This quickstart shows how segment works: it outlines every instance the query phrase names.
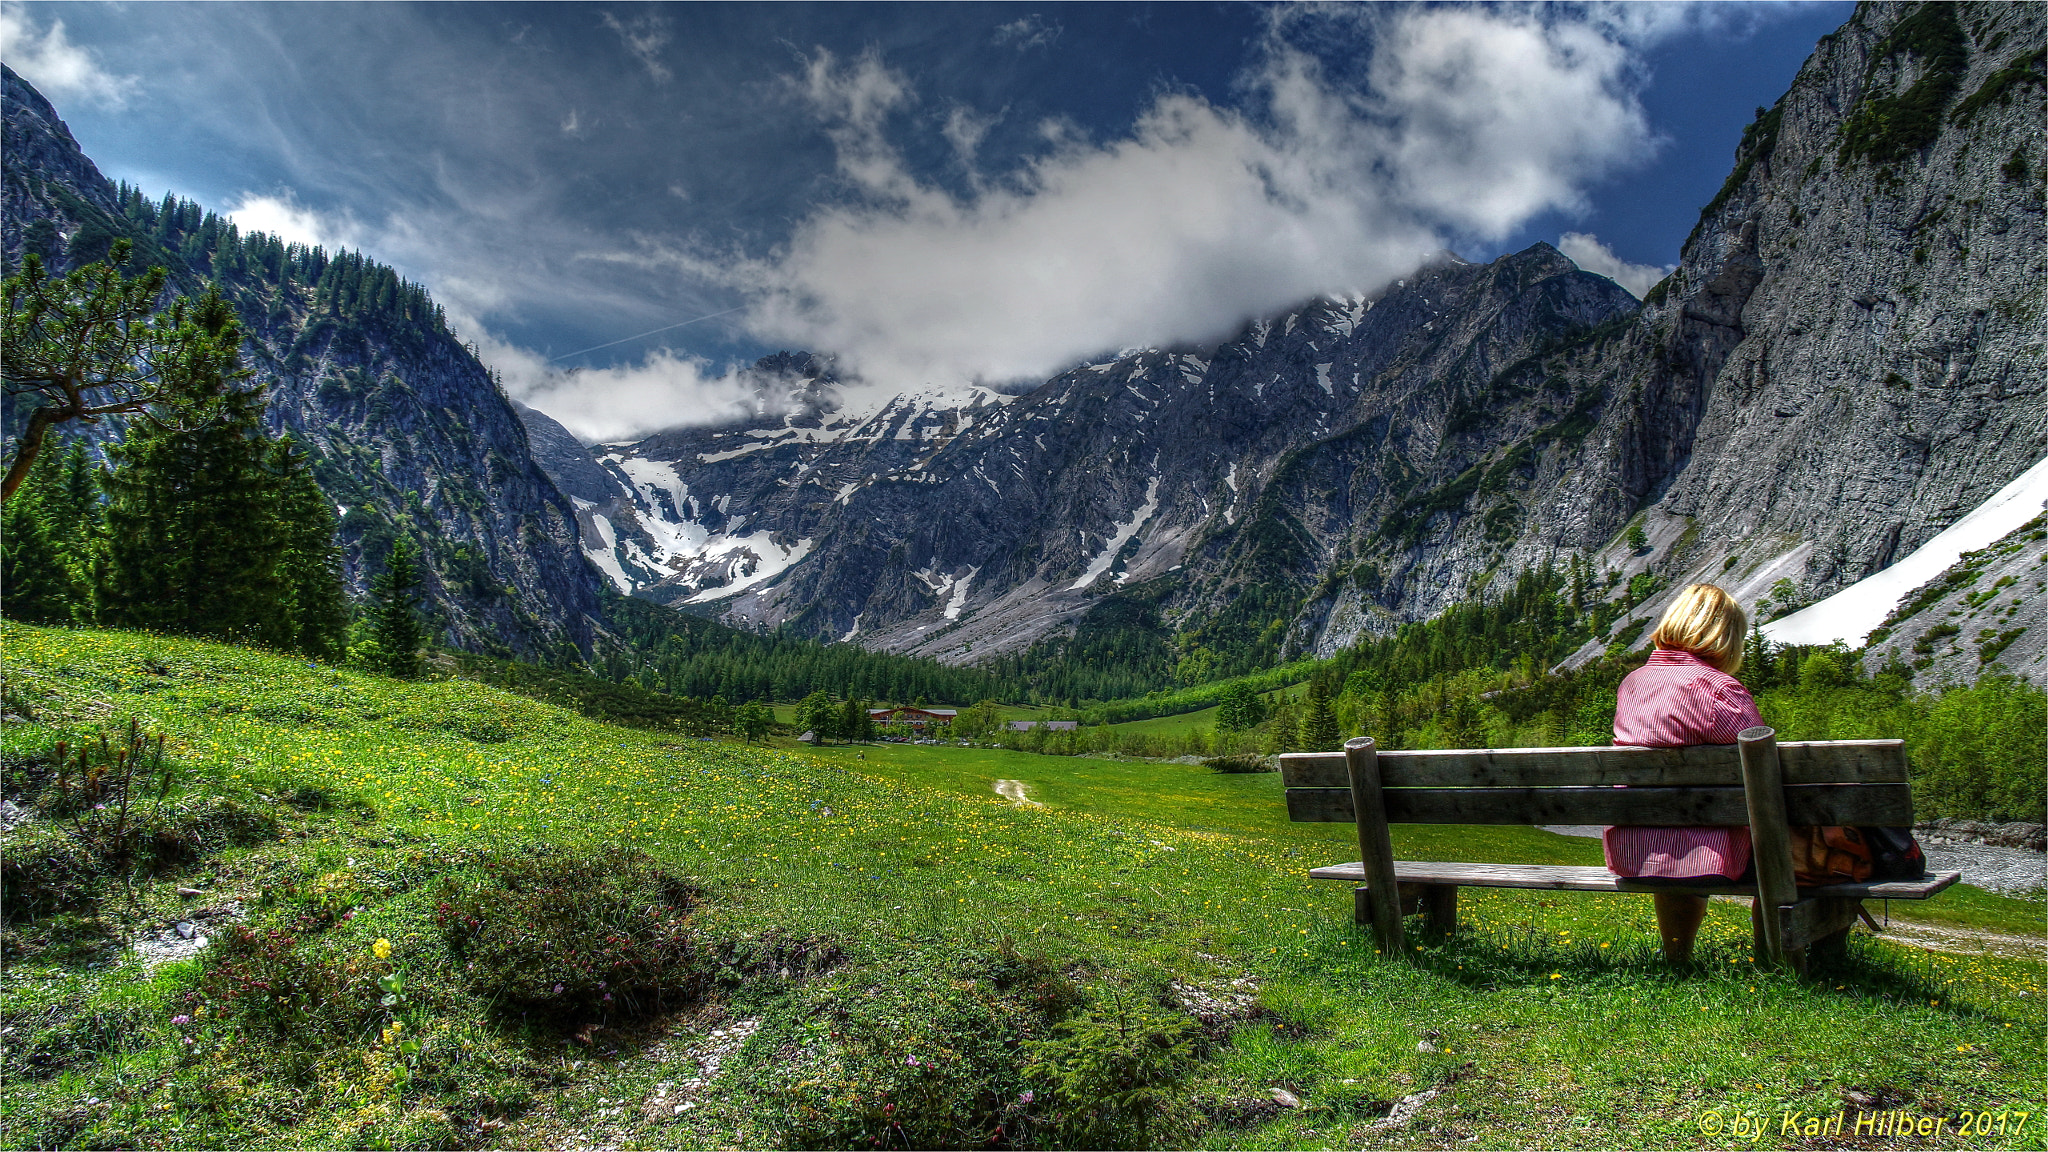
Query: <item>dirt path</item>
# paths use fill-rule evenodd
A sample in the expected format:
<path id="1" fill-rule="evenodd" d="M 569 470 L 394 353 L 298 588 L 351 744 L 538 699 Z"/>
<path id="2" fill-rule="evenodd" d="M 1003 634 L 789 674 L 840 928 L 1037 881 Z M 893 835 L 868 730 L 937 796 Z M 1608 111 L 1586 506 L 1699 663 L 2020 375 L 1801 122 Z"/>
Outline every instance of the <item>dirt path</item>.
<path id="1" fill-rule="evenodd" d="M 1944 925 L 1940 926 L 1903 921 L 1895 918 L 1884 930 L 1883 936 L 1897 943 L 1938 952 L 1971 955 L 1993 955 L 2041 960 L 2048 957 L 2048 937 L 2008 934 Z"/>

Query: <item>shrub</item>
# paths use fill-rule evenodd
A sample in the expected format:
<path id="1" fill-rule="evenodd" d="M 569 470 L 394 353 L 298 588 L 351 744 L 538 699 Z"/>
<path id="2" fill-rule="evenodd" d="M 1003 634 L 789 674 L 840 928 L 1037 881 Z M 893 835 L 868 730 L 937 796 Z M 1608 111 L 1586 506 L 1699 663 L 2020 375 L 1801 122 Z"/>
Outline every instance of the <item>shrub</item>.
<path id="1" fill-rule="evenodd" d="M 2005 673 L 1992 672 L 1973 685 L 1945 690 L 1928 705 L 1920 730 L 1908 740 L 1917 773 L 1914 792 L 1922 815 L 1964 817 L 1978 820 L 2047 822 L 2040 767 L 2048 756 L 2048 694 Z"/>
<path id="2" fill-rule="evenodd" d="M 375 973 L 352 970 L 338 960 L 317 953 L 290 932 L 237 926 L 210 947 L 199 987 L 199 998 L 221 1015 L 261 1030 L 292 1048 L 319 1047 L 336 1039 L 354 1039 L 371 1031 L 382 1015 Z"/>
<path id="3" fill-rule="evenodd" d="M 694 997 L 706 977 L 697 944 L 684 919 L 696 893 L 685 880 L 664 871 L 643 851 L 607 847 L 589 852 L 570 852 L 541 846 L 526 853 L 486 856 L 473 872 L 445 879 L 434 919 L 462 967 L 467 988 L 503 1008 L 517 1009 L 565 1024 L 658 1011 Z"/>
<path id="4" fill-rule="evenodd" d="M 777 1059 L 759 1065 L 770 1107 L 757 1115 L 781 1146 L 804 1148 L 912 1147 L 917 1148 L 1014 1147 L 1060 1143 L 1063 1133 L 1050 1129 L 1024 1071 L 1029 1043 L 1050 1035 L 1050 1021 L 1074 1010 L 1080 991 L 1058 966 L 1042 955 L 1020 950 L 1006 937 L 993 953 L 939 958 L 904 955 L 856 988 L 821 982 L 782 1007 L 755 1042 L 774 1047 Z"/>
<path id="5" fill-rule="evenodd" d="M 46 826 L 15 833 L 0 860 L 0 908 L 9 922 L 39 917 L 84 904 L 96 896 L 103 874 L 96 858 L 66 830 Z"/>
<path id="6" fill-rule="evenodd" d="M 122 810 L 119 806 L 87 808 L 62 823 L 44 822 L 16 832 L 0 862 L 0 901 L 9 922 L 91 905 L 98 897 L 105 881 L 117 875 L 156 875 L 186 867 L 229 846 L 244 846 L 276 838 L 280 824 L 273 815 L 218 797 Z"/>
<path id="7" fill-rule="evenodd" d="M 1264 757 L 1248 754 L 1236 754 L 1210 758 L 1203 761 L 1204 766 L 1220 773 L 1260 773 L 1274 770 Z"/>
<path id="8" fill-rule="evenodd" d="M 1029 1077 L 1050 1087 L 1050 1122 L 1062 1135 L 1082 1146 L 1107 1148 L 1144 1145 L 1152 1126 L 1191 1064 L 1193 1023 L 1185 1017 L 1113 989 L 1085 1009 L 1058 1025 L 1052 1038 L 1027 1043 Z"/>

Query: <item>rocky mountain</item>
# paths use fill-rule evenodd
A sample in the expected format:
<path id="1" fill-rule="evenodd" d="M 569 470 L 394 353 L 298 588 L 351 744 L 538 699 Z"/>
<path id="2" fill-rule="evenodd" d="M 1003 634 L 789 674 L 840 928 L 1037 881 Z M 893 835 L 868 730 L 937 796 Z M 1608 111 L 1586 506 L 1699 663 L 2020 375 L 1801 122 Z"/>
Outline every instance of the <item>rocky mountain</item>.
<path id="1" fill-rule="evenodd" d="M 1581 558 L 1622 619 L 1580 656 L 1636 638 L 1675 588 L 1702 578 L 1723 583 L 1767 616 L 1825 596 L 1907 554 L 2048 453 L 2043 347 L 2042 10 L 2032 5 L 1870 5 L 1820 44 L 1785 96 L 1746 131 L 1730 176 L 1685 245 L 1678 270 L 1639 302 L 1543 245 L 1479 266 L 1446 255 L 1371 298 L 1311 301 L 1214 347 L 1141 350 L 1066 372 L 1025 396 L 903 396 L 878 413 L 844 414 L 823 403 L 778 408 L 736 426 L 679 431 L 598 450 L 602 466 L 629 489 L 585 511 L 585 547 L 623 590 L 712 610 L 732 621 L 971 663 L 1054 636 L 1106 602 L 1140 604 L 1173 658 L 1224 671 L 1304 652 L 1324 653 L 1476 595 L 1517 570 Z M 763 377 L 804 374 L 829 396 L 830 372 L 800 356 L 761 365 Z"/>
<path id="2" fill-rule="evenodd" d="M 1581 368 L 1610 392 L 1642 397 L 1610 421 L 1618 448 L 1636 435 L 1667 446 L 1667 459 L 1624 449 L 1588 463 L 1640 498 L 1649 548 L 1638 556 L 1612 543 L 1598 559 L 1624 573 L 1648 570 L 1671 583 L 1716 578 L 1777 613 L 1849 585 L 1906 556 L 2048 454 L 2044 309 L 2043 13 L 2034 5 L 1868 5 L 1820 44 L 1783 98 L 1748 129 L 1727 183 L 1704 212 L 1672 278 L 1652 291 L 1622 353 Z"/>
<path id="3" fill-rule="evenodd" d="M 1427 472 L 1404 463 L 1501 371 L 1631 313 L 1636 302 L 1624 291 L 1541 246 L 1483 267 L 1445 257 L 1373 299 L 1323 301 L 1248 327 L 1238 339 L 1213 349 L 1151 349 L 1065 372 L 1022 398 L 979 392 L 962 401 L 909 395 L 858 418 L 814 402 L 736 427 L 683 430 L 601 450 L 600 463 L 635 489 L 627 528 L 602 509 L 585 547 L 616 556 L 613 577 L 642 596 L 721 605 L 728 618 L 962 662 L 1031 645 L 1118 589 L 1166 582 L 1193 608 L 1204 595 L 1245 601 L 1244 586 L 1322 577 L 1317 569 L 1344 562 L 1352 523 L 1394 515 L 1426 482 Z M 1530 431 L 1568 423 L 1583 398 L 1539 386 L 1516 401 Z M 1330 468 L 1373 471 L 1343 503 L 1308 514 L 1304 503 L 1331 488 Z M 831 378 L 813 360 L 761 364 L 764 374 L 803 364 L 823 391 Z M 1448 602 L 1434 589 L 1416 589 L 1412 611 L 1422 615 Z M 1264 617 L 1243 651 L 1278 652 Z M 1286 613 L 1298 592 L 1258 606 Z M 1248 626 L 1226 607 L 1219 628 Z"/>
<path id="4" fill-rule="evenodd" d="M 173 290 L 191 292 L 217 281 L 244 317 L 246 366 L 266 389 L 268 423 L 273 432 L 288 432 L 311 451 L 317 478 L 338 506 L 349 583 L 360 592 L 398 535 L 413 537 L 426 557 L 425 588 L 444 643 L 479 651 L 537 657 L 589 646 L 598 609 L 599 579 L 578 550 L 574 509 L 534 459 L 525 428 L 485 367 L 449 330 L 423 290 L 357 254 L 324 252 L 239 233 L 232 224 L 170 197 L 158 203 L 110 183 L 84 155 L 47 100 L 9 69 L 0 96 L 0 255 L 11 272 L 31 250 L 59 270 L 103 258 L 113 240 L 126 237 L 134 243 L 133 266 L 163 265 L 172 272 Z"/>

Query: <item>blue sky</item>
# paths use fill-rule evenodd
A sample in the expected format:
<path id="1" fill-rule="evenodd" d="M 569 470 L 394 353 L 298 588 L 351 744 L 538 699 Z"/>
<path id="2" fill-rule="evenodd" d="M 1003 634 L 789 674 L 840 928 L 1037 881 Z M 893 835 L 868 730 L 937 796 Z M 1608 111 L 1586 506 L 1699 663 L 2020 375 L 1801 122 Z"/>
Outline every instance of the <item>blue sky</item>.
<path id="1" fill-rule="evenodd" d="M 1117 348 L 1217 339 L 1245 320 L 1317 293 L 1372 292 L 1442 247 L 1479 261 L 1544 240 L 1640 291 L 1669 263 L 1722 179 L 1751 110 L 1780 96 L 1817 39 L 1848 18 L 1849 3 L 1282 7 L 1229 4 L 687 4 L 8 4 L 0 7 L 0 54 L 45 92 L 102 170 L 156 194 L 171 190 L 288 237 L 358 247 L 427 285 L 518 393 L 590 438 L 615 439 L 726 414 L 738 396 L 730 366 L 779 347 L 831 351 L 879 392 L 977 382 L 1010 387 Z"/>

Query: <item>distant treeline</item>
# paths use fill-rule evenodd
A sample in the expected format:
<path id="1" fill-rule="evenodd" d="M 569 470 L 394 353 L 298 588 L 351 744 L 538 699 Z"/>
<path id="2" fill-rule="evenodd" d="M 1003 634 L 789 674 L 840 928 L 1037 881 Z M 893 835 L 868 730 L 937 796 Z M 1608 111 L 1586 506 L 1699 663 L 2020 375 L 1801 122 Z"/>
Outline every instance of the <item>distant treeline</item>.
<path id="1" fill-rule="evenodd" d="M 1647 658 L 1647 645 L 1630 652 L 1637 635 L 1613 641 L 1602 656 L 1568 673 L 1546 671 L 1610 625 L 1618 604 L 1596 599 L 1583 566 L 1526 572 L 1500 600 L 1457 605 L 1436 619 L 1406 625 L 1390 637 L 1364 639 L 1328 660 L 1300 662 L 1257 675 L 1093 708 L 1080 731 L 1005 737 L 1013 746 L 1059 754 L 1105 751 L 1149 756 L 1335 750 L 1345 736 L 1370 735 L 1385 749 L 1591 745 L 1611 743 L 1618 683 Z M 1898 738 L 1908 745 L 1919 814 L 2000 821 L 2048 819 L 2040 768 L 2048 759 L 2048 694 L 1992 666 L 1973 684 L 1916 691 L 1904 664 L 1870 669 L 1860 653 L 1841 646 L 1774 646 L 1752 632 L 1739 677 L 1756 698 L 1764 718 L 1786 740 Z M 1173 735 L 1116 732 L 1105 724 L 1179 713 L 1220 704 L 1217 726 Z M 1320 698 L 1336 716 L 1335 736 L 1320 721 Z M 1635 602 L 1657 590 L 1646 581 L 1624 596 Z"/>

